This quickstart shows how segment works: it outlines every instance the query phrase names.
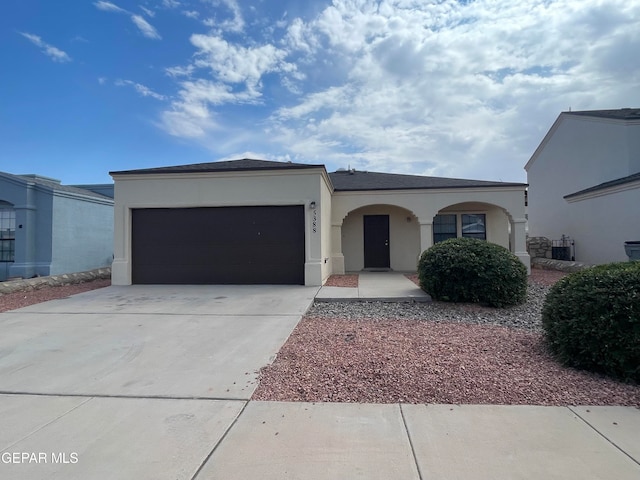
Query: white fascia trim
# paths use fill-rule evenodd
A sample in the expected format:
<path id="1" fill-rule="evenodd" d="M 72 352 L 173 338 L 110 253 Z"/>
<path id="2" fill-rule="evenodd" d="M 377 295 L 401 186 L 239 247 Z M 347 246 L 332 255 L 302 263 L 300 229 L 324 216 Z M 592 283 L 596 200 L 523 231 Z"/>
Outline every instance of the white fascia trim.
<path id="1" fill-rule="evenodd" d="M 599 197 L 606 196 L 630 190 L 640 189 L 640 180 L 635 181 L 631 182 L 606 188 L 600 190 L 589 192 L 573 197 L 569 199 L 565 199 L 567 203 L 573 203 L 591 199 Z"/>

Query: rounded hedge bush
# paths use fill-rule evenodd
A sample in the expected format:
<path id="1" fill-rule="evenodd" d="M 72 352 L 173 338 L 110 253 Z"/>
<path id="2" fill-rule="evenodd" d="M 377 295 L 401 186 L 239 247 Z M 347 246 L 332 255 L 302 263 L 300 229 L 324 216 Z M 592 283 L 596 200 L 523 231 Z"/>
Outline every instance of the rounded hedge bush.
<path id="1" fill-rule="evenodd" d="M 421 286 L 433 299 L 443 301 L 480 303 L 495 307 L 505 307 L 520 304 L 526 300 L 527 284 L 527 269 L 518 258 L 504 247 L 478 239 L 466 238 L 456 238 L 437 243 L 422 253 L 418 266 L 418 274 Z"/>
<path id="2" fill-rule="evenodd" d="M 546 340 L 553 354 L 565 365 L 605 374 L 626 381 L 640 383 L 640 261 L 635 261 L 597 266 L 567 276 L 554 285 L 547 295 L 542 312 L 542 319 Z"/>

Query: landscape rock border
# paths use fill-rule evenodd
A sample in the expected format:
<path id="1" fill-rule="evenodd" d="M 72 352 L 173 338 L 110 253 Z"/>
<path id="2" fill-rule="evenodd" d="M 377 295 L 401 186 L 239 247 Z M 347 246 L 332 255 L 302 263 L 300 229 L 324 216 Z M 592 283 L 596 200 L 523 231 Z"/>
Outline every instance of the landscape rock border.
<path id="1" fill-rule="evenodd" d="M 37 277 L 28 279 L 17 279 L 4 282 L 0 282 L 0 295 L 23 291 L 35 290 L 46 287 L 57 286 L 82 283 L 100 279 L 111 279 L 111 267 L 104 267 L 87 271 L 48 276 Z"/>
<path id="2" fill-rule="evenodd" d="M 576 272 L 587 268 L 591 268 L 593 265 L 583 263 L 574 261 L 566 261 L 537 257 L 531 258 L 531 266 L 534 268 L 538 268 L 550 270 L 553 270 L 570 273 Z"/>

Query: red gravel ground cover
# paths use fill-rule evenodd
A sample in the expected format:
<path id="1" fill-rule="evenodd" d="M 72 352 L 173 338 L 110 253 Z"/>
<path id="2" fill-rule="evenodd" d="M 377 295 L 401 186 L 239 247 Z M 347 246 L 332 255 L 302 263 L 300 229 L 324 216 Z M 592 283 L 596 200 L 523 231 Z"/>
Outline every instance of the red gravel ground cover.
<path id="1" fill-rule="evenodd" d="M 110 279 L 100 279 L 92 281 L 76 284 L 57 286 L 48 286 L 33 290 L 27 290 L 6 294 L 0 295 L 0 312 L 21 308 L 46 301 L 67 297 L 71 295 L 104 287 L 111 285 Z"/>
<path id="2" fill-rule="evenodd" d="M 345 287 L 358 288 L 358 274 L 346 274 L 344 275 L 331 275 L 327 280 L 323 286 Z"/>
<path id="3" fill-rule="evenodd" d="M 279 353 L 275 362 L 261 371 L 260 383 L 253 396 L 253 400 L 327 402 L 497 404 L 558 405 L 621 405 L 640 406 L 640 386 L 627 385 L 597 375 L 562 367 L 546 352 L 540 334 L 498 326 L 438 323 L 404 320 L 369 320 L 321 319 L 304 317 Z"/>
<path id="4" fill-rule="evenodd" d="M 640 386 L 625 384 L 599 375 L 564 367 L 557 363 L 546 350 L 542 334 L 526 330 L 499 326 L 433 322 L 426 318 L 419 321 L 395 318 L 375 319 L 316 318 L 306 315 L 295 329 L 273 363 L 261 370 L 259 385 L 252 400 L 327 402 L 481 404 L 562 405 L 623 405 L 640 407 Z M 532 273 L 531 281 L 544 285 L 550 285 L 567 274 L 554 271 L 535 269 Z"/>

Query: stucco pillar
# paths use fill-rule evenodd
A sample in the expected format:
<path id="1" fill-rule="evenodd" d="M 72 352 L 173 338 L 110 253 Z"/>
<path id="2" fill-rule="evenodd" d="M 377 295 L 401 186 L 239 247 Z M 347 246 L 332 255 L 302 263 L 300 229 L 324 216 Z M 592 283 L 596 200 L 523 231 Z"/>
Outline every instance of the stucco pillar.
<path id="1" fill-rule="evenodd" d="M 433 230 L 432 223 L 420 223 L 420 251 L 419 256 L 426 250 L 432 246 L 433 246 Z"/>
<path id="2" fill-rule="evenodd" d="M 112 285 L 132 285 L 132 276 L 130 258 L 129 240 L 131 237 L 131 217 L 130 210 L 122 205 L 118 205 L 116 199 L 116 204 L 114 208 L 114 258 L 112 265 L 111 281 Z"/>
<path id="3" fill-rule="evenodd" d="M 48 275 L 51 257 L 51 238 L 49 232 L 43 232 L 42 235 L 49 233 L 49 237 L 42 242 L 47 249 L 41 254 L 48 258 L 42 259 L 38 258 L 36 246 L 37 236 L 37 208 L 33 202 L 21 205 L 15 205 L 15 258 L 14 263 L 10 264 L 9 271 L 9 277 L 13 277 L 30 278 L 37 274 L 44 275 Z M 28 193 L 32 193 L 30 188 Z M 28 200 L 32 200 L 29 196 Z"/>
<path id="4" fill-rule="evenodd" d="M 511 223 L 511 227 L 510 240 L 512 252 L 522 261 L 527 268 L 527 271 L 530 275 L 531 271 L 530 257 L 526 249 L 526 232 L 525 227 L 526 223 L 526 219 L 522 218 L 516 218 Z"/>
<path id="5" fill-rule="evenodd" d="M 338 225 L 332 225 L 331 230 L 331 260 L 332 274 L 344 274 L 345 272 L 344 256 L 342 250 L 342 224 Z"/>

